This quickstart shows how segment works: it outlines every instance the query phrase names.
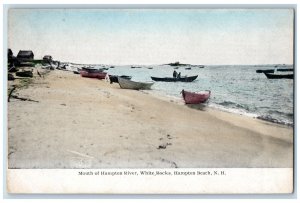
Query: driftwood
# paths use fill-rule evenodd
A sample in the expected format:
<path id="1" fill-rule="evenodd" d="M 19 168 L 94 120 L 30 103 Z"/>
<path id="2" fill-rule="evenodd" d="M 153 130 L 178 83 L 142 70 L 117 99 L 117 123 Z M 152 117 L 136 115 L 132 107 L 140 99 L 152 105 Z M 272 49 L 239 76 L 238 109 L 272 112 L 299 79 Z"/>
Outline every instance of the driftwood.
<path id="1" fill-rule="evenodd" d="M 24 101 L 38 102 L 40 101 L 32 100 L 33 99 L 19 97 L 15 95 L 12 95 L 13 92 L 16 88 L 16 86 L 12 86 L 14 87 L 10 90 L 10 92 L 8 96 L 8 102 L 10 102 L 10 99 L 11 97 L 17 99 Z"/>
<path id="2" fill-rule="evenodd" d="M 8 98 L 8 102 L 10 102 L 10 97 L 11 97 L 13 92 L 16 88 L 16 86 L 14 86 L 10 91 Z"/>
<path id="3" fill-rule="evenodd" d="M 15 95 L 11 95 L 12 98 L 18 99 L 24 101 L 38 102 L 40 101 L 32 100 L 33 99 L 19 97 Z"/>

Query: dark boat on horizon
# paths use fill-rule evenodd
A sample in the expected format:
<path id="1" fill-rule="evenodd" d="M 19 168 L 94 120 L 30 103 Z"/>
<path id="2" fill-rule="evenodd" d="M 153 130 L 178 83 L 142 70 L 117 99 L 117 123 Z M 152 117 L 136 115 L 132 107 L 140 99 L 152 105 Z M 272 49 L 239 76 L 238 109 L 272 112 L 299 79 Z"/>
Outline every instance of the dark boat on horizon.
<path id="1" fill-rule="evenodd" d="M 292 79 L 294 78 L 294 74 L 278 74 L 268 73 L 264 72 L 264 73 L 268 79 Z"/>
<path id="2" fill-rule="evenodd" d="M 166 77 L 162 78 L 158 77 L 152 77 L 151 75 L 151 79 L 155 81 L 168 82 L 191 82 L 195 80 L 198 76 L 199 75 L 194 75 L 196 76 L 182 77 L 179 78 L 175 77 Z"/>
<path id="3" fill-rule="evenodd" d="M 274 73 L 274 69 L 266 69 L 264 70 L 256 70 L 256 73 Z"/>

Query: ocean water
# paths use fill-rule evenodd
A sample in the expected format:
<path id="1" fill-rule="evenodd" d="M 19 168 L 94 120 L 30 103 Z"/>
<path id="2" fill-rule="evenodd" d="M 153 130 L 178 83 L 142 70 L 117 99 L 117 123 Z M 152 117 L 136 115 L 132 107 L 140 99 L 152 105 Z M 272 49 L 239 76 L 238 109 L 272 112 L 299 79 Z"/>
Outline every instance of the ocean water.
<path id="1" fill-rule="evenodd" d="M 181 72 L 181 76 L 186 76 L 199 75 L 195 81 L 189 83 L 179 82 L 156 82 L 152 87 L 153 90 L 180 99 L 181 97 L 180 91 L 184 89 L 188 91 L 192 91 L 211 90 L 211 96 L 207 104 L 209 106 L 231 112 L 259 118 L 282 124 L 293 125 L 293 117 L 294 89 L 293 80 L 289 79 L 267 79 L 263 73 L 256 73 L 256 69 L 273 69 L 275 65 L 257 65 L 253 66 L 228 65 L 226 66 L 206 66 L 202 68 L 194 66 L 189 70 L 185 70 L 186 66 L 181 66 L 175 71 Z M 171 77 L 175 67 L 167 65 L 156 65 L 154 66 L 138 66 L 142 68 L 131 68 L 131 66 L 116 66 L 106 71 L 110 74 L 121 75 L 130 75 L 134 81 L 151 81 L 150 76 L 163 77 Z M 293 68 L 293 65 L 287 65 L 283 68 Z M 147 69 L 151 67 L 154 69 Z M 96 66 L 100 68 L 102 66 Z"/>

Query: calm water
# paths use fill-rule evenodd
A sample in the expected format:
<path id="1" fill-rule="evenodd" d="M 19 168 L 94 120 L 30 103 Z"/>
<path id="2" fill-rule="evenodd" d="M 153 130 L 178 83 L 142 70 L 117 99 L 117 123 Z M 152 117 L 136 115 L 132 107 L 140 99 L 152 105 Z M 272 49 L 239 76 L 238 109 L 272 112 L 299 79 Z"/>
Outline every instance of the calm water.
<path id="1" fill-rule="evenodd" d="M 228 111 L 255 117 L 261 117 L 265 119 L 286 124 L 293 124 L 293 80 L 283 79 L 278 79 L 270 80 L 262 73 L 256 73 L 256 69 L 270 69 L 275 68 L 270 65 L 266 66 L 234 66 L 205 66 L 205 68 L 194 67 L 190 70 L 185 70 L 184 65 L 175 71 L 180 72 L 182 76 L 187 75 L 199 75 L 195 81 L 190 83 L 176 82 L 155 82 L 151 89 L 162 92 L 170 96 L 181 98 L 179 92 L 183 89 L 191 91 L 211 90 L 212 94 L 208 104 L 210 106 Z M 150 76 L 165 77 L 172 77 L 174 67 L 166 65 L 158 66 L 140 66 L 143 68 L 136 68 L 132 69 L 131 66 L 117 66 L 107 71 L 109 74 L 124 75 L 130 75 L 134 81 L 151 81 Z M 287 66 L 284 68 L 293 68 L 293 66 Z M 148 67 L 153 67 L 153 69 L 148 69 Z"/>

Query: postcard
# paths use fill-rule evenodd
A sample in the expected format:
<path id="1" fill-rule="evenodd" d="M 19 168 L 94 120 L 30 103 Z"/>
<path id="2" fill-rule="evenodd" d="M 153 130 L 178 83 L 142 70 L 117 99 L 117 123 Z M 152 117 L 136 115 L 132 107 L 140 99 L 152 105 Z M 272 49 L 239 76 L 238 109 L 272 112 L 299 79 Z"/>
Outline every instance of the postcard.
<path id="1" fill-rule="evenodd" d="M 112 7 L 78 8 L 17 7 L 6 6 L 7 38 L 7 72 L 7 86 L 5 90 L 7 94 L 7 150 L 6 159 L 7 191 L 11 194 L 204 194 L 292 194 L 294 189 L 294 30 L 294 8 L 178 8 L 129 8 Z"/>

